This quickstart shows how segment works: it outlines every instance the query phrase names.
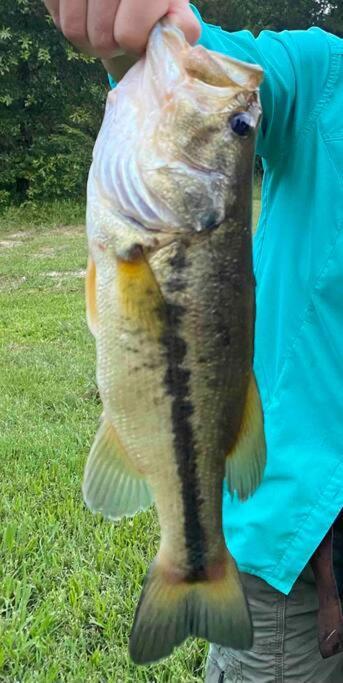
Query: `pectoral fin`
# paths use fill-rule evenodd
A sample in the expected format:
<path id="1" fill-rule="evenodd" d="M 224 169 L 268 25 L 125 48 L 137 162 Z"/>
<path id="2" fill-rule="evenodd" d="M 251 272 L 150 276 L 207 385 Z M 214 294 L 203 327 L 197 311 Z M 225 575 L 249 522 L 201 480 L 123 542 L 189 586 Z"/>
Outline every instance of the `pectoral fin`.
<path id="1" fill-rule="evenodd" d="M 148 261 L 145 257 L 141 250 L 133 260 L 125 260 L 117 258 L 117 281 L 119 302 L 121 313 L 132 323 L 137 325 L 140 329 L 144 329 L 150 335 L 158 337 L 162 333 L 165 313 L 165 303 L 158 283 Z"/>
<path id="2" fill-rule="evenodd" d="M 226 460 L 226 477 L 228 489 L 233 496 L 235 490 L 241 500 L 247 499 L 255 490 L 258 486 L 262 478 L 265 465 L 266 455 L 266 448 L 264 432 L 263 415 L 261 401 L 253 372 L 251 374 L 241 426 L 234 448 L 230 452 Z"/>
<path id="3" fill-rule="evenodd" d="M 88 326 L 91 332 L 94 336 L 96 335 L 97 321 L 96 298 L 96 267 L 93 259 L 89 256 L 88 260 L 86 276 L 86 306 L 87 320 Z"/>
<path id="4" fill-rule="evenodd" d="M 97 433 L 86 464 L 83 485 L 83 494 L 86 505 L 94 512 L 101 512 L 105 517 L 116 520 L 124 516 L 132 516 L 138 512 L 147 509 L 152 503 L 151 492 L 145 480 L 131 462 L 112 425 L 105 418 L 102 423 Z"/>

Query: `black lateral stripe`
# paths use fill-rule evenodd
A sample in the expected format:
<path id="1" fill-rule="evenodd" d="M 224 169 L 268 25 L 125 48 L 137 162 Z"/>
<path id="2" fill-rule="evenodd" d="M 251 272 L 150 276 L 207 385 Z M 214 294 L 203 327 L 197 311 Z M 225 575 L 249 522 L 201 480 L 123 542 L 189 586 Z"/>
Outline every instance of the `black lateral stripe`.
<path id="1" fill-rule="evenodd" d="M 181 481 L 185 523 L 185 541 L 190 569 L 188 580 L 199 580 L 205 572 L 206 537 L 201 524 L 199 512 L 201 501 L 201 495 L 198 477 L 195 442 L 192 425 L 190 419 L 194 409 L 190 397 L 190 371 L 183 366 L 187 351 L 187 345 L 180 333 L 181 322 L 186 310 L 182 305 L 167 303 L 167 329 L 161 340 L 166 350 L 167 369 L 164 380 L 168 394 L 172 397 L 172 422 L 174 449 L 179 475 Z M 185 265 L 184 259 L 179 258 L 177 263 L 178 269 L 177 279 L 180 280 L 180 271 Z"/>

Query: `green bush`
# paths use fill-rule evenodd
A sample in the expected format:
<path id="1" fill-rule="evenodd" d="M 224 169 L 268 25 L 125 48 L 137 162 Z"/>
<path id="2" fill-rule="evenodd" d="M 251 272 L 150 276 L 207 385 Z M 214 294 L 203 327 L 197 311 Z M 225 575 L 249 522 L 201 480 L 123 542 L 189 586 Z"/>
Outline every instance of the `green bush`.
<path id="1" fill-rule="evenodd" d="M 42 0 L 1 0 L 0 7 L 0 208 L 10 202 L 19 203 L 28 200 L 43 200 L 80 197 L 84 194 L 92 147 L 101 123 L 104 103 L 108 87 L 106 75 L 100 63 L 89 57 L 80 54 L 67 43 L 55 28 L 47 15 Z"/>
<path id="2" fill-rule="evenodd" d="M 34 201 L 38 200 L 47 201 L 80 196 L 85 190 L 87 175 L 91 159 L 93 140 L 91 136 L 69 126 L 59 125 L 54 133 L 43 139 L 41 138 L 34 142 L 28 156 L 26 167 L 28 180 L 27 198 Z"/>
<path id="3" fill-rule="evenodd" d="M 258 0 L 213 0 L 192 0 L 201 12 L 204 19 L 210 23 L 219 24 L 224 28 L 231 31 L 247 28 L 257 34 L 264 28 L 280 31 L 284 29 L 305 29 L 311 26 L 319 26 L 334 33 L 342 35 L 343 31 L 343 5 L 342 0 L 296 0 L 266 0 L 262 3 Z"/>
<path id="4" fill-rule="evenodd" d="M 4 190 L 0 190 L 0 211 L 1 211 L 8 206 L 10 199 L 10 194 L 8 191 Z"/>

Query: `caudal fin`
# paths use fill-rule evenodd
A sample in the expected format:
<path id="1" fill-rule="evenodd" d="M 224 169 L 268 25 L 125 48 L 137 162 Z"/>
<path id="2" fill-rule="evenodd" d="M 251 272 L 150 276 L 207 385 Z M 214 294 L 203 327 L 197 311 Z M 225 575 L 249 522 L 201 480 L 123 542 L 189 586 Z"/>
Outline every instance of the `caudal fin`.
<path id="1" fill-rule="evenodd" d="M 249 610 L 234 560 L 228 553 L 225 564 L 220 573 L 221 577 L 198 581 L 186 581 L 172 582 L 166 575 L 156 559 L 152 564 L 146 577 L 139 603 L 137 608 L 129 645 L 130 655 L 135 664 L 148 664 L 166 657 L 190 635 L 205 639 L 213 643 L 237 649 L 249 649 L 252 645 L 252 626 Z"/>

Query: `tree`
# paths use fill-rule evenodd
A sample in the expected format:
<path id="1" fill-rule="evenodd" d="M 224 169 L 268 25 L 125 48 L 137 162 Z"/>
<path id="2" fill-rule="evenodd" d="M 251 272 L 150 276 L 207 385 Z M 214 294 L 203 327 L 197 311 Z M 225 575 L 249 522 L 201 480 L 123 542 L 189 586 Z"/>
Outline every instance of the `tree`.
<path id="1" fill-rule="evenodd" d="M 47 14 L 41 0 L 1 0 L 0 13 L 0 203 L 8 200 L 43 199 L 76 196 L 83 193 L 94 140 L 100 126 L 106 90 L 106 75 L 101 65 L 91 58 L 80 54 L 70 46 L 56 30 Z"/>
<path id="2" fill-rule="evenodd" d="M 326 18 L 325 28 L 330 31 L 338 35 L 343 38 L 343 5 L 342 0 L 339 2 L 331 4 L 331 9 Z"/>
<path id="3" fill-rule="evenodd" d="M 278 0 L 266 0 L 262 3 L 257 0 L 216 0 L 194 0 L 205 20 L 220 25 L 228 30 L 237 30 L 243 28 L 248 28 L 256 34 L 264 28 L 268 28 L 276 30 L 291 29 L 305 29 L 313 25 L 320 26 L 328 30 L 339 33 L 342 29 L 342 0 L 331 2 L 327 0 Z"/>

